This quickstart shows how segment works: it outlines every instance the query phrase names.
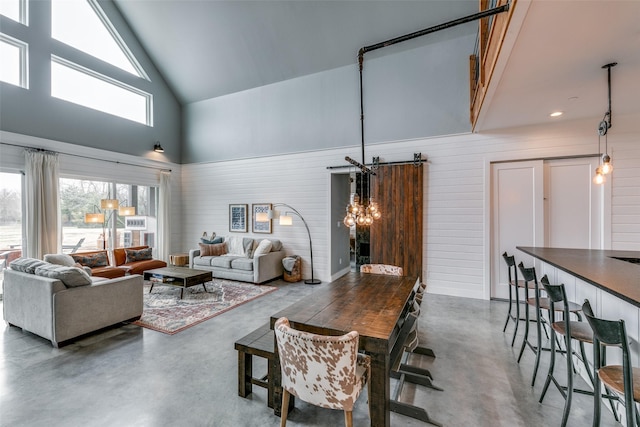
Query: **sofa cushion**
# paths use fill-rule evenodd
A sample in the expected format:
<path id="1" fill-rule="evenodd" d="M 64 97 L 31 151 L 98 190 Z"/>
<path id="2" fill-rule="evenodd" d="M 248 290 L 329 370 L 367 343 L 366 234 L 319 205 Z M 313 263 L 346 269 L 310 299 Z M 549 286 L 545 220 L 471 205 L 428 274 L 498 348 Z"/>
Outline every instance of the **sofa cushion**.
<path id="1" fill-rule="evenodd" d="M 236 256 L 225 255 L 227 256 L 213 257 L 211 259 L 211 263 L 210 265 L 214 267 L 227 268 L 227 269 L 231 268 L 231 262 L 235 259 L 240 258 Z"/>
<path id="2" fill-rule="evenodd" d="M 152 260 L 152 249 L 153 248 L 149 247 L 144 249 L 125 249 L 126 258 L 124 263 L 126 264 L 139 261 Z"/>
<path id="3" fill-rule="evenodd" d="M 258 245 L 253 252 L 253 257 L 255 257 L 266 254 L 270 252 L 272 247 L 272 243 L 271 241 L 267 239 L 263 239 Z"/>
<path id="4" fill-rule="evenodd" d="M 231 265 L 232 269 L 248 271 L 253 271 L 253 260 L 248 258 L 245 258 L 239 257 L 231 260 Z"/>
<path id="5" fill-rule="evenodd" d="M 200 251 L 200 256 L 219 256 L 227 253 L 227 244 L 225 243 L 211 244 L 207 244 L 199 243 Z"/>
<path id="6" fill-rule="evenodd" d="M 281 251 L 283 246 L 281 241 L 276 239 L 271 239 L 272 246 L 271 251 L 273 252 Z"/>
<path id="7" fill-rule="evenodd" d="M 91 268 L 107 266 L 109 265 L 107 254 L 104 250 L 100 252 L 98 252 L 87 254 L 72 254 L 71 256 L 74 260 L 74 261 L 83 265 Z"/>
<path id="8" fill-rule="evenodd" d="M 124 269 L 110 266 L 105 266 L 101 267 L 98 267 L 91 269 L 92 272 L 91 277 L 100 277 L 110 279 L 125 276 L 126 272 Z"/>
<path id="9" fill-rule="evenodd" d="M 45 254 L 43 259 L 46 262 L 53 264 L 71 267 L 71 266 L 75 266 L 76 262 L 73 257 L 67 254 Z"/>
<path id="10" fill-rule="evenodd" d="M 153 259 L 148 259 L 150 260 L 145 260 L 128 263 L 123 264 L 121 267 L 129 267 L 129 275 L 139 274 L 143 274 L 145 270 L 150 270 L 158 268 L 162 268 L 167 266 L 167 263 L 161 260 Z"/>
<path id="11" fill-rule="evenodd" d="M 64 285 L 68 288 L 90 285 L 92 283 L 91 278 L 84 270 L 76 267 L 70 267 L 47 263 L 40 266 L 35 269 L 35 275 L 45 277 L 62 281 Z"/>
<path id="12" fill-rule="evenodd" d="M 211 261 L 213 257 L 209 256 L 205 257 L 199 256 L 197 256 L 193 258 L 193 262 L 194 266 L 211 266 Z"/>
<path id="13" fill-rule="evenodd" d="M 10 263 L 9 267 L 13 270 L 26 273 L 33 274 L 38 266 L 49 264 L 39 259 L 24 257 L 16 259 Z"/>

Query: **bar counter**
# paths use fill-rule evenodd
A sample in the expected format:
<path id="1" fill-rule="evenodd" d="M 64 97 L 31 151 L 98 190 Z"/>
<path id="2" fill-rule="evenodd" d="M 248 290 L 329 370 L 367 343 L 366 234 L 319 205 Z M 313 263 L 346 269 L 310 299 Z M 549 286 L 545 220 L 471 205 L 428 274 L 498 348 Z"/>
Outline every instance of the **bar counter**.
<path id="1" fill-rule="evenodd" d="M 635 264 L 631 262 L 620 260 L 615 258 L 624 258 L 636 260 L 640 260 L 640 251 L 599 250 L 532 247 L 522 247 L 518 246 L 517 249 L 546 263 L 635 306 L 640 308 L 640 264 Z"/>

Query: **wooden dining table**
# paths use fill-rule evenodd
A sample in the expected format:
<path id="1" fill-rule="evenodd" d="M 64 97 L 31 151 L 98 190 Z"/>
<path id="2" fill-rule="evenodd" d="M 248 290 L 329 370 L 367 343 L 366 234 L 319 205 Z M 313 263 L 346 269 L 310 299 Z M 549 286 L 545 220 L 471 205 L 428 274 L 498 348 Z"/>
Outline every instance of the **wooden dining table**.
<path id="1" fill-rule="evenodd" d="M 317 290 L 283 310 L 272 315 L 270 321 L 272 330 L 277 319 L 286 316 L 294 329 L 325 335 L 341 335 L 354 330 L 359 333 L 359 349 L 371 356 L 370 401 L 371 426 L 390 426 L 390 387 L 391 351 L 400 333 L 399 322 L 406 313 L 408 305 L 419 285 L 419 278 L 407 276 L 392 276 L 351 272 L 330 283 L 319 286 Z M 281 386 L 280 366 L 276 356 L 274 375 L 274 412 L 280 416 L 282 391 Z"/>

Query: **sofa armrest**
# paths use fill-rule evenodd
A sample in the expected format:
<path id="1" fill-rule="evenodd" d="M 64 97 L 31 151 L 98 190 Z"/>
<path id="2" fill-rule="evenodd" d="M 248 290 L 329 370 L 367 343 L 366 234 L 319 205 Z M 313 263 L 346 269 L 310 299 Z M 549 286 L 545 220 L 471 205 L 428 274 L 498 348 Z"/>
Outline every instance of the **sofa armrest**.
<path id="1" fill-rule="evenodd" d="M 191 249 L 189 252 L 189 267 L 192 268 L 193 268 L 193 260 L 196 256 L 200 256 L 200 249 Z"/>
<path id="2" fill-rule="evenodd" d="M 254 283 L 262 283 L 273 278 L 283 275 L 282 259 L 285 257 L 285 252 L 281 250 L 282 251 L 271 252 L 254 258 Z"/>

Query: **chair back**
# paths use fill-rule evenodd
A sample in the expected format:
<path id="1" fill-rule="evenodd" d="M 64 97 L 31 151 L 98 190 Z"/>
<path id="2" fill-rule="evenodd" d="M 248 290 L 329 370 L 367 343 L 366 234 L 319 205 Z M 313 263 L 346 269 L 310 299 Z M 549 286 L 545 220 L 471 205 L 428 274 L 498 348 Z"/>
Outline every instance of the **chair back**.
<path id="1" fill-rule="evenodd" d="M 357 383 L 356 367 L 359 336 L 357 332 L 353 331 L 341 336 L 326 336 L 296 330 L 291 328 L 288 319 L 283 317 L 277 320 L 274 326 L 281 367 L 282 379 L 282 387 L 290 393 L 308 403 L 327 408 L 351 411 L 363 385 Z"/>
<path id="2" fill-rule="evenodd" d="M 506 251 L 502 255 L 508 267 L 508 276 L 509 284 L 516 286 L 518 285 L 518 275 L 516 265 L 515 256 L 509 256 Z"/>
<path id="3" fill-rule="evenodd" d="M 403 276 L 403 271 L 402 267 L 383 264 L 363 264 L 360 268 L 360 272 L 365 273 L 382 274 L 386 275 Z"/>
<path id="4" fill-rule="evenodd" d="M 555 313 L 555 303 L 563 303 L 563 318 L 565 322 L 565 334 L 567 337 L 571 337 L 571 325 L 569 321 L 570 317 L 569 303 L 566 294 L 566 290 L 564 284 L 555 285 L 551 285 L 546 274 L 540 279 L 540 281 L 549 299 L 550 303 L 549 309 L 551 321 L 553 321 L 553 313 Z"/>

